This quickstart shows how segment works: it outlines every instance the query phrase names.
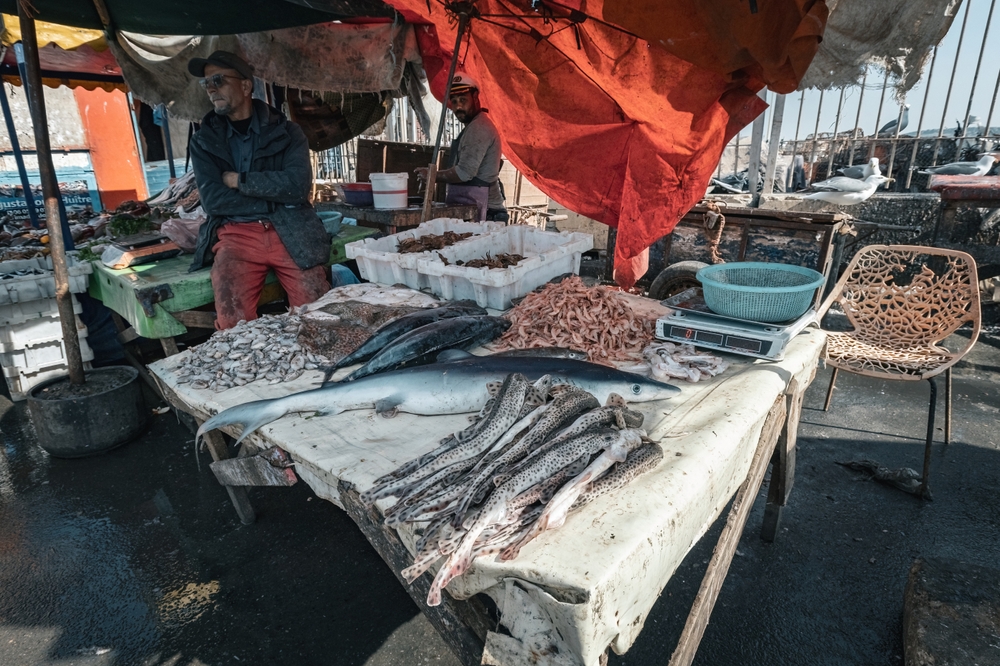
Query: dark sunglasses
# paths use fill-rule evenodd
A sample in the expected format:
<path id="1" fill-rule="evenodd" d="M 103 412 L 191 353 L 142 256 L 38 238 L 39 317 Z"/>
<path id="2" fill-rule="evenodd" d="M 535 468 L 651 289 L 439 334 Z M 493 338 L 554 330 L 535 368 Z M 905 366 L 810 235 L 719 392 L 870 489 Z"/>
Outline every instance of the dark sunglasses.
<path id="1" fill-rule="evenodd" d="M 239 77 L 218 73 L 211 76 L 199 79 L 198 82 L 204 89 L 215 88 L 219 88 L 223 85 L 226 78 L 230 78 L 238 80 L 244 80 Z"/>

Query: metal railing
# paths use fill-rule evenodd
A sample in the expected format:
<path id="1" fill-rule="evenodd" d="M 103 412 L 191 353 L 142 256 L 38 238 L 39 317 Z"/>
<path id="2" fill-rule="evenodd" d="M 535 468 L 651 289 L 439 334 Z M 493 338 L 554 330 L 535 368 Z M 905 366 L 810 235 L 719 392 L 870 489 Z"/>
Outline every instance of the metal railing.
<path id="1" fill-rule="evenodd" d="M 989 0 L 985 21 L 981 21 L 987 0 L 966 0 L 944 40 L 933 48 L 925 74 L 912 90 L 923 92 L 918 105 L 909 105 L 907 99 L 886 99 L 892 83 L 889 70 L 872 66 L 864 73 L 861 84 L 826 90 L 809 89 L 789 95 L 787 107 L 783 119 L 788 126 L 794 117 L 794 136 L 780 140 L 774 170 L 762 180 L 775 183 L 774 190 L 792 189 L 796 156 L 801 158 L 800 186 L 837 175 L 839 170 L 864 163 L 877 156 L 883 174 L 895 179 L 884 189 L 899 192 L 925 192 L 929 176 L 919 173 L 920 169 L 956 161 L 977 161 L 979 153 L 1000 148 L 1000 127 L 993 126 L 1000 84 L 1000 67 L 995 56 L 1000 50 L 1000 36 L 993 26 L 996 0 Z M 716 172 L 716 179 L 748 191 L 746 172 L 752 162 L 766 163 L 762 154 L 756 162 L 748 149 L 751 127 L 746 127 L 728 143 Z M 988 91 L 981 80 L 984 68 L 998 67 L 984 124 L 973 112 L 977 92 Z M 942 68 L 950 69 L 940 119 L 934 128 L 927 106 L 940 103 L 943 84 L 939 79 Z M 880 94 L 870 135 L 864 128 L 871 120 L 871 113 L 863 114 L 866 94 Z M 970 54 L 962 49 L 970 44 L 979 48 L 974 68 L 967 61 Z M 963 104 L 953 103 L 953 95 L 968 92 Z M 806 109 L 815 105 L 815 118 L 802 118 Z M 952 127 L 947 124 L 948 113 L 960 113 Z M 909 111 L 918 116 L 915 130 L 910 122 Z M 777 96 L 768 92 L 767 101 L 773 106 Z M 957 41 L 953 57 L 949 58 L 951 45 Z M 720 193 L 726 189 L 719 185 L 714 192 Z M 844 130 L 845 120 L 854 126 Z M 813 130 L 803 136 L 804 126 Z M 971 69 L 973 73 L 970 83 L 967 74 Z M 831 122 L 829 111 L 836 108 Z M 771 148 L 765 143 L 762 153 Z M 972 12 L 977 18 L 970 22 Z"/>

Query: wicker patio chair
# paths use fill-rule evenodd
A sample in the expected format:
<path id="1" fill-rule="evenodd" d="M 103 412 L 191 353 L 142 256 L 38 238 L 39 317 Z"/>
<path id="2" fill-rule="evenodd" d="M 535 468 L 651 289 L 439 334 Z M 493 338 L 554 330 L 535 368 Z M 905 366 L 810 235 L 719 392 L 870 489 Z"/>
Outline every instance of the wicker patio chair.
<path id="1" fill-rule="evenodd" d="M 933 440 L 937 389 L 935 377 L 946 372 L 945 445 L 951 442 L 951 369 L 976 343 L 981 324 L 977 271 L 974 259 L 967 253 L 930 247 L 897 245 L 871 245 L 859 251 L 820 308 L 819 317 L 823 317 L 834 303 L 840 305 L 853 329 L 847 332 L 828 332 L 825 361 L 834 368 L 823 409 L 828 411 L 839 370 L 882 379 L 918 381 L 929 380 L 930 400 L 920 495 L 927 498 L 931 445 Z M 966 323 L 972 323 L 972 336 L 959 351 L 951 351 L 938 344 Z"/>

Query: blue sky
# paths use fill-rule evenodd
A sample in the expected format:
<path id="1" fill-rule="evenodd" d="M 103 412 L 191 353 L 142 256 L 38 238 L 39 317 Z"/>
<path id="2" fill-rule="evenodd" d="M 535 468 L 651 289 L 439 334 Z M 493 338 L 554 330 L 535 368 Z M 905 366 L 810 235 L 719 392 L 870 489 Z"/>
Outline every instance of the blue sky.
<path id="1" fill-rule="evenodd" d="M 904 133 L 916 130 L 922 106 L 926 100 L 922 129 L 939 128 L 944 114 L 944 128 L 954 128 L 956 119 L 964 119 L 973 87 L 973 78 L 980 51 L 986 38 L 984 54 L 972 100 L 971 115 L 978 115 L 985 125 L 1000 69 L 1000 7 L 995 7 L 989 25 L 987 21 L 993 0 L 964 0 L 948 33 L 939 46 L 929 90 L 927 82 L 929 59 L 919 83 L 906 94 L 905 103 L 910 104 L 909 123 Z M 883 70 L 872 67 L 869 71 L 861 108 L 859 126 L 869 135 L 875 132 L 883 78 Z M 852 128 L 857 117 L 861 86 L 855 86 L 845 90 L 840 122 L 837 129 L 842 132 Z M 807 90 L 802 103 L 802 118 L 798 139 L 803 139 L 815 130 L 819 91 Z M 785 112 L 781 135 L 784 140 L 794 139 L 802 92 L 796 92 L 786 96 Z M 840 89 L 825 92 L 819 123 L 819 132 L 834 132 Z M 885 91 L 879 127 L 896 118 L 899 112 L 899 102 L 895 99 L 891 85 Z M 967 11 L 969 15 L 950 97 L 945 105 L 961 29 Z M 1000 128 L 1000 99 L 993 110 L 992 125 Z M 741 142 L 750 137 L 750 126 L 741 131 Z M 770 132 L 770 109 L 766 118 L 765 140 Z M 773 104 L 774 94 L 769 92 L 768 102 Z"/>

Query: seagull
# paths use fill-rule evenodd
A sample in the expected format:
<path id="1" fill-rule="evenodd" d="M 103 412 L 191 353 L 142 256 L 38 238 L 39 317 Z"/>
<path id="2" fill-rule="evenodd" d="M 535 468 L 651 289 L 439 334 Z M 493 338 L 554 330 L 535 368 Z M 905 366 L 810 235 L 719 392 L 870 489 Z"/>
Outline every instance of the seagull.
<path id="1" fill-rule="evenodd" d="M 884 125 L 877 133 L 877 136 L 894 136 L 897 132 L 896 128 L 897 120 L 892 120 Z M 910 107 L 907 103 L 905 106 L 904 104 L 899 130 L 902 131 L 908 124 L 908 111 Z"/>
<path id="2" fill-rule="evenodd" d="M 837 172 L 846 177 L 859 180 L 863 180 L 872 175 L 881 173 L 879 165 L 879 159 L 873 156 L 866 165 L 856 165 L 840 169 Z"/>
<path id="3" fill-rule="evenodd" d="M 874 174 L 863 180 L 859 180 L 843 176 L 838 176 L 814 184 L 810 187 L 819 191 L 805 196 L 805 198 L 820 200 L 839 205 L 853 205 L 861 203 L 871 197 L 879 186 L 891 180 L 879 174 Z"/>
<path id="4" fill-rule="evenodd" d="M 955 162 L 935 167 L 931 167 L 918 171 L 918 173 L 928 175 L 954 175 L 985 176 L 991 169 L 995 161 L 1000 160 L 1000 152 L 990 152 L 988 153 L 983 153 L 981 158 L 977 162 L 967 161 Z"/>

